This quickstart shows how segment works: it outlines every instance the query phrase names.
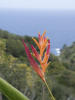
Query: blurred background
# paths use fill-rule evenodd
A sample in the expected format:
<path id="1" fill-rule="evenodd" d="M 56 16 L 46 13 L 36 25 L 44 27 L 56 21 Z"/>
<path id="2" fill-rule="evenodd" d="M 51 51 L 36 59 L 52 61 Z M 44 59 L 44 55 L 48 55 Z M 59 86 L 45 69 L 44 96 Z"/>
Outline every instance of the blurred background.
<path id="1" fill-rule="evenodd" d="M 75 100 L 75 0 L 0 0 L 0 76 L 4 78 L 5 79 L 22 92 L 30 98 L 30 100 L 49 100 L 49 97 L 48 92 L 46 88 L 34 72 L 30 66 L 27 59 L 22 42 L 20 40 L 24 39 L 31 51 L 30 44 L 33 44 L 35 47 L 35 43 L 32 41 L 32 37 L 36 37 L 37 40 L 38 32 L 42 34 L 45 30 L 47 31 L 46 35 L 51 41 L 51 55 L 49 61 L 51 61 L 51 66 L 50 64 L 47 70 L 47 77 L 48 83 L 50 86 L 54 95 L 56 98 L 56 100 Z M 1 95 L 2 100 L 7 100 L 2 94 Z M 39 49 L 36 46 L 37 50 Z M 38 86 L 39 83 L 39 88 Z"/>

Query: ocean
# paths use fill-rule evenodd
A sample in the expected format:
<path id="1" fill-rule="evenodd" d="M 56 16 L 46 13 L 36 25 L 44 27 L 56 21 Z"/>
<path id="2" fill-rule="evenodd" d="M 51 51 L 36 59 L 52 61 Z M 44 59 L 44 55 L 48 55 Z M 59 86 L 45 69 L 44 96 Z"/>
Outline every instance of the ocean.
<path id="1" fill-rule="evenodd" d="M 29 10 L 0 10 L 0 29 L 6 30 L 14 34 L 22 35 L 22 36 L 26 35 L 31 36 L 38 36 L 37 32 L 41 32 L 41 35 L 46 29 L 47 33 L 46 36 L 48 36 L 48 37 L 51 41 L 51 52 L 55 54 L 56 54 L 58 49 L 59 51 L 63 46 L 64 44 L 69 45 L 71 45 L 75 40 L 75 11 L 51 11 L 47 10 L 49 11 L 39 10 L 40 11 L 36 10 L 33 11 Z"/>

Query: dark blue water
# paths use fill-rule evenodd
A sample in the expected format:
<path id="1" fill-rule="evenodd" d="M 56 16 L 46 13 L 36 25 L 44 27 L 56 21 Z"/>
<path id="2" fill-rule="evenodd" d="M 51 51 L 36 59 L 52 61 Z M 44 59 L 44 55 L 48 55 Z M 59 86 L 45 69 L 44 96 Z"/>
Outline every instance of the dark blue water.
<path id="1" fill-rule="evenodd" d="M 75 11 L 12 11 L 8 10 L 4 11 L 0 10 L 0 29 L 6 30 L 12 33 L 15 33 L 21 35 L 26 35 L 35 36 L 39 35 L 36 33 L 40 32 L 43 33 L 45 29 L 46 31 L 47 29 L 47 35 L 51 40 L 51 49 L 53 53 L 56 47 L 57 48 L 63 48 L 61 47 L 65 44 L 69 45 L 73 42 L 75 41 Z"/>

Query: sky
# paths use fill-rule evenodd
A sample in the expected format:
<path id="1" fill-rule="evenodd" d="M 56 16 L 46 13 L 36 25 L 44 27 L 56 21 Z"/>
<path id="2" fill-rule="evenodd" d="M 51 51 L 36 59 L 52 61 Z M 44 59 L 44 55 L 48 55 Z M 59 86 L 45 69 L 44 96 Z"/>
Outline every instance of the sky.
<path id="1" fill-rule="evenodd" d="M 75 0 L 0 0 L 0 9 L 44 9 L 47 10 L 45 9 L 50 10 L 75 10 Z"/>

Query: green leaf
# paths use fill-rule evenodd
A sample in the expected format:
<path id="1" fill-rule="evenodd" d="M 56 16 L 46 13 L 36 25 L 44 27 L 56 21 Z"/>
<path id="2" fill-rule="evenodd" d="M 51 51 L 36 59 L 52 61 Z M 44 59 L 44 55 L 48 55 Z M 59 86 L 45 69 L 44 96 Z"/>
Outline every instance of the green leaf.
<path id="1" fill-rule="evenodd" d="M 25 96 L 19 91 L 7 82 L 1 78 L 0 79 L 0 92 L 1 92 L 10 100 L 30 100 Z"/>

